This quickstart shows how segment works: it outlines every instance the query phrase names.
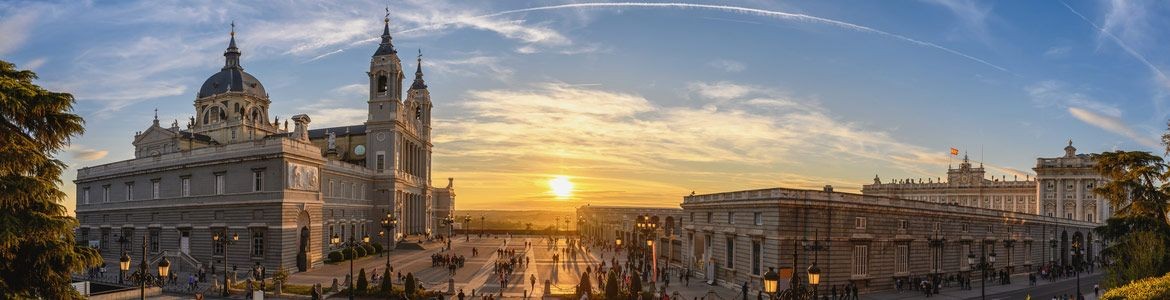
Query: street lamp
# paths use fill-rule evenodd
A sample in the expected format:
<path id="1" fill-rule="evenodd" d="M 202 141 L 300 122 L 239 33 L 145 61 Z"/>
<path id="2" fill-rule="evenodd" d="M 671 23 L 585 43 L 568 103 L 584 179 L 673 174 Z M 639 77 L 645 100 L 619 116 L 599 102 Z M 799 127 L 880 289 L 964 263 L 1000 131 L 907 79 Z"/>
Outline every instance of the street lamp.
<path id="1" fill-rule="evenodd" d="M 820 282 L 821 271 L 814 259 L 814 263 L 807 269 L 807 271 L 809 282 L 812 288 L 813 299 L 817 299 L 817 288 Z"/>
<path id="2" fill-rule="evenodd" d="M 1075 270 L 1077 281 L 1077 294 L 1076 292 L 1077 299 L 1081 299 L 1080 278 L 1080 273 L 1083 267 L 1083 259 L 1084 251 L 1080 242 L 1075 240 L 1072 242 L 1070 254 L 1073 256 L 1073 262 L 1076 269 Z"/>
<path id="3" fill-rule="evenodd" d="M 237 241 L 239 238 L 238 234 L 234 233 L 230 239 L 226 237 L 226 230 L 212 235 L 213 243 L 223 246 L 224 266 L 224 286 L 222 296 L 225 297 L 229 297 L 228 273 L 227 262 L 228 245 L 232 244 Z"/>
<path id="4" fill-rule="evenodd" d="M 768 294 L 769 298 L 773 298 L 777 290 L 778 285 L 779 275 L 775 272 L 773 267 L 769 267 L 769 271 L 765 273 L 762 279 L 763 284 L 764 292 Z"/>
<path id="5" fill-rule="evenodd" d="M 123 279 L 125 276 L 125 272 L 129 271 L 131 258 L 124 250 L 120 259 L 119 268 L 120 272 L 119 279 L 119 284 L 123 284 Z"/>
<path id="6" fill-rule="evenodd" d="M 142 249 L 143 257 L 140 264 L 139 269 L 130 275 L 130 280 L 140 287 L 140 299 L 145 299 L 145 287 L 148 285 L 161 287 L 165 285 L 165 279 L 169 274 L 170 261 L 165 258 L 158 263 L 158 276 L 151 274 L 147 271 L 147 239 L 144 235 Z M 131 259 L 128 254 L 124 253 L 120 260 L 120 268 L 124 271 L 128 271 Z"/>
<path id="7" fill-rule="evenodd" d="M 397 226 L 398 221 L 391 212 L 387 212 L 385 217 L 381 221 L 381 225 L 384 230 L 378 234 L 381 236 L 385 236 L 387 246 L 384 252 L 387 259 L 386 266 L 388 271 L 391 264 L 389 252 L 391 247 L 391 240 L 394 238 L 391 232 L 393 232 Z"/>
<path id="8" fill-rule="evenodd" d="M 331 244 L 335 247 L 344 247 L 351 253 L 350 262 L 350 279 L 348 283 L 349 295 L 350 300 L 354 299 L 354 281 L 355 281 L 353 269 L 354 269 L 353 260 L 356 259 L 356 252 L 352 249 L 361 245 L 351 237 L 348 242 L 342 243 L 340 238 L 336 233 L 330 238 Z M 368 235 L 364 235 L 361 239 L 363 243 L 368 243 L 370 239 Z"/>
<path id="9" fill-rule="evenodd" d="M 969 252 L 968 258 L 968 262 L 972 269 L 976 268 L 980 269 L 982 275 L 981 278 L 981 298 L 985 300 L 985 290 L 987 271 L 993 267 L 995 263 L 996 259 L 996 254 L 992 248 L 992 252 L 986 257 L 981 257 L 978 263 L 976 261 L 976 257 L 973 252 Z"/>

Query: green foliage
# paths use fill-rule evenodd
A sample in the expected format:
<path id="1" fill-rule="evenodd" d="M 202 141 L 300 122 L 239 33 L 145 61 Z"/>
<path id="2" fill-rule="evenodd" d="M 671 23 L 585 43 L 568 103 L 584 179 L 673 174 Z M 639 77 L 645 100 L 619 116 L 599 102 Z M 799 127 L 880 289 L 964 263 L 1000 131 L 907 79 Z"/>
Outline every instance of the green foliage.
<path id="1" fill-rule="evenodd" d="M 367 275 L 364 269 L 365 268 L 361 268 L 359 272 L 355 288 L 358 292 L 363 293 L 367 291 L 369 283 L 367 279 Z"/>
<path id="2" fill-rule="evenodd" d="M 382 283 L 380 286 L 380 292 L 384 295 L 390 294 L 393 286 L 392 281 L 391 274 L 388 268 L 385 268 L 382 277 Z"/>
<path id="3" fill-rule="evenodd" d="M 607 280 L 605 288 L 605 299 L 619 299 L 620 288 L 620 284 L 617 273 L 612 271 L 607 274 Z"/>
<path id="4" fill-rule="evenodd" d="M 342 253 L 338 251 L 333 251 L 328 254 L 328 258 L 331 262 L 335 262 L 342 261 L 344 257 Z"/>
<path id="5" fill-rule="evenodd" d="M 71 137 L 84 133 L 83 118 L 72 113 L 74 99 L 72 95 L 45 90 L 32 82 L 37 76 L 33 71 L 19 70 L 11 63 L 0 61 L 0 154 L 0 215 L 0 298 L 82 299 L 81 295 L 71 286 L 71 274 L 101 265 L 102 259 L 96 250 L 77 244 L 73 232 L 78 223 L 60 203 L 66 195 L 58 186 L 66 165 L 53 157 L 69 144 Z"/>
<path id="6" fill-rule="evenodd" d="M 412 273 L 408 273 L 405 277 L 404 290 L 405 295 L 415 295 L 417 288 L 417 281 Z"/>
<path id="7" fill-rule="evenodd" d="M 343 256 L 344 260 L 350 260 L 356 258 L 356 251 L 353 249 L 348 247 L 342 250 L 341 249 Z"/>
<path id="8" fill-rule="evenodd" d="M 1121 299 L 1134 300 L 1170 299 L 1170 273 L 1164 276 L 1147 278 L 1135 281 L 1120 287 L 1113 288 L 1104 293 L 1100 299 L 1107 300 L 1123 300 Z"/>
<path id="9" fill-rule="evenodd" d="M 382 244 L 376 243 L 372 243 L 371 245 L 371 249 L 373 249 L 372 253 L 380 253 L 384 251 L 385 250 Z"/>
<path id="10" fill-rule="evenodd" d="M 1165 237 L 1146 231 L 1138 231 L 1121 238 L 1113 247 L 1117 252 L 1111 254 L 1125 259 L 1111 265 L 1107 269 L 1107 273 L 1103 280 L 1103 284 L 1108 287 L 1114 287 L 1123 285 L 1134 280 L 1161 275 L 1167 267 L 1168 262 L 1166 253 L 1167 247 Z"/>
<path id="11" fill-rule="evenodd" d="M 351 249 L 356 252 L 355 254 L 356 256 L 354 257 L 363 257 L 367 255 L 367 251 L 363 248 L 365 247 L 355 247 Z"/>
<path id="12" fill-rule="evenodd" d="M 1170 243 L 1170 226 L 1165 219 L 1170 195 L 1162 185 L 1170 176 L 1167 165 L 1161 157 L 1142 151 L 1117 151 L 1102 153 L 1094 157 L 1096 170 L 1109 181 L 1092 191 L 1105 198 L 1111 206 L 1116 207 L 1114 216 L 1107 220 L 1105 224 L 1094 231 L 1105 240 L 1114 242 L 1102 250 L 1102 256 L 1115 263 L 1106 268 L 1107 273 L 1103 279 L 1104 285 L 1110 287 L 1123 285 L 1129 282 L 1170 272 L 1170 261 L 1164 251 Z"/>
<path id="13" fill-rule="evenodd" d="M 272 278 L 274 282 L 278 282 L 282 284 L 282 285 L 286 283 L 289 276 L 288 272 L 282 268 L 273 274 Z"/>

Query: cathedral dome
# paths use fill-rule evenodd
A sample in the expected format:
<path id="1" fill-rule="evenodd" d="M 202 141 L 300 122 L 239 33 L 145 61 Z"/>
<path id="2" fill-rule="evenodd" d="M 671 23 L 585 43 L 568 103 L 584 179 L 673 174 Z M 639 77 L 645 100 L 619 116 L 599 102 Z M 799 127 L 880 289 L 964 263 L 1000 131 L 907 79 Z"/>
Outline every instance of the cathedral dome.
<path id="1" fill-rule="evenodd" d="M 201 98 L 231 92 L 243 92 L 248 95 L 254 96 L 260 98 L 266 98 L 267 94 L 263 86 L 257 78 L 239 68 L 226 68 L 209 77 L 203 84 L 199 92 L 197 97 Z"/>
<path id="2" fill-rule="evenodd" d="M 240 59 L 241 53 L 236 45 L 234 26 L 234 22 L 229 45 L 224 54 L 225 58 L 225 66 L 217 73 L 209 77 L 203 84 L 196 98 L 202 98 L 230 92 L 242 92 L 248 95 L 260 98 L 267 98 L 267 94 L 263 86 L 257 78 L 244 71 L 240 63 Z"/>

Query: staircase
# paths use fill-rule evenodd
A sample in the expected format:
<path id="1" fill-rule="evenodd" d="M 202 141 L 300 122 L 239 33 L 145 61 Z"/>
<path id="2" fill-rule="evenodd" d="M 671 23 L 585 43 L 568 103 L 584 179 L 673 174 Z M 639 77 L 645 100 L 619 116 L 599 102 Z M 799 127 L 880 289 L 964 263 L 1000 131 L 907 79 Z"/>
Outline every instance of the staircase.
<path id="1" fill-rule="evenodd" d="M 202 263 L 188 254 L 178 251 L 171 252 L 171 251 L 164 250 L 162 253 L 155 256 L 148 260 L 148 264 L 151 266 L 157 266 L 157 263 L 165 257 L 171 262 L 171 272 L 182 272 L 193 273 L 198 271 L 202 267 Z"/>

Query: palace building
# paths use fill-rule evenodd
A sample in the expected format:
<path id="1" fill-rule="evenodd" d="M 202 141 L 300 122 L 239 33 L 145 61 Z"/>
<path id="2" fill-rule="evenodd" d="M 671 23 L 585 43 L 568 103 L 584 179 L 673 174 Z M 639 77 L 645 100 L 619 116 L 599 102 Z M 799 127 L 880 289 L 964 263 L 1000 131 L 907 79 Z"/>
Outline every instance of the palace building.
<path id="1" fill-rule="evenodd" d="M 787 277 L 794 272 L 805 281 L 804 271 L 813 264 L 820 266 L 822 291 L 854 283 L 863 293 L 893 289 L 897 278 L 906 281 L 931 275 L 972 276 L 967 256 L 983 257 L 996 252 L 998 259 L 994 269 L 1015 274 L 1037 271 L 1043 265 L 1066 266 L 1072 264 L 1071 247 L 1082 244 L 1088 263 L 1094 261 L 1104 245 L 1092 232 L 1111 212 L 1100 197 L 1092 196 L 1091 189 L 1104 179 L 1092 169 L 1092 155 L 1078 154 L 1070 144 L 1061 158 L 1037 158 L 1037 178 L 1021 180 L 987 179 L 982 166 L 973 168 L 968 159 L 948 172 L 947 181 L 936 180 L 881 182 L 863 186 L 862 194 L 835 192 L 830 185 L 821 190 L 770 188 L 684 196 L 679 208 L 608 207 L 582 206 L 577 211 L 584 237 L 610 242 L 620 239 L 640 243 L 643 239 L 633 221 L 639 215 L 658 216 L 661 223 L 651 238 L 660 246 L 653 250 L 660 267 L 667 266 L 676 270 L 690 269 L 697 279 L 738 289 L 745 282 L 750 282 L 754 295 L 764 274 L 770 267 Z M 780 280 L 783 290 L 789 280 Z"/>
<path id="2" fill-rule="evenodd" d="M 204 82 L 193 103 L 194 114 L 182 128 L 177 120 L 164 127 L 156 117 L 148 128 L 133 135 L 134 159 L 78 169 L 76 182 L 77 194 L 78 239 L 98 248 L 106 262 L 117 262 L 123 251 L 140 248 L 145 236 L 149 251 L 148 261 L 156 262 L 165 256 L 180 270 L 227 265 L 245 268 L 259 263 L 269 270 L 303 271 L 321 265 L 331 248 L 330 237 L 336 235 L 345 240 L 367 236 L 382 244 L 408 236 L 446 233 L 435 220 L 445 217 L 454 206 L 453 178 L 444 189 L 431 186 L 432 102 L 423 77 L 421 55 L 416 62 L 413 82 L 404 90 L 404 68 L 392 43 L 386 18 L 380 42 L 371 59 L 367 73 L 369 79 L 368 118 L 353 125 L 309 130 L 311 116 L 302 114 L 283 120 L 269 115 L 269 107 L 280 104 L 280 99 L 271 99 L 260 80 L 244 70 L 233 27 L 223 67 Z M 379 238 L 380 220 L 389 212 L 399 220 L 397 229 Z M 235 245 L 221 246 L 211 241 L 213 235 L 240 236 Z M 131 250 L 135 262 L 142 255 Z"/>
<path id="3" fill-rule="evenodd" d="M 1014 177 L 1010 180 L 1004 176 L 997 178 L 988 178 L 983 166 L 973 167 L 966 155 L 957 169 L 948 169 L 947 180 L 937 179 L 901 179 L 883 183 L 876 175 L 873 184 L 863 186 L 862 194 L 975 207 L 1041 215 L 1101 223 L 1112 215 L 1113 210 L 1104 199 L 1093 194 L 1092 189 L 1106 180 L 1093 169 L 1093 154 L 1078 154 L 1070 139 L 1062 157 L 1048 158 L 1038 158 L 1034 170 L 1037 174 L 1035 179 Z"/>

